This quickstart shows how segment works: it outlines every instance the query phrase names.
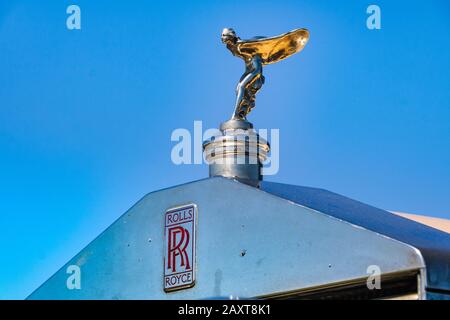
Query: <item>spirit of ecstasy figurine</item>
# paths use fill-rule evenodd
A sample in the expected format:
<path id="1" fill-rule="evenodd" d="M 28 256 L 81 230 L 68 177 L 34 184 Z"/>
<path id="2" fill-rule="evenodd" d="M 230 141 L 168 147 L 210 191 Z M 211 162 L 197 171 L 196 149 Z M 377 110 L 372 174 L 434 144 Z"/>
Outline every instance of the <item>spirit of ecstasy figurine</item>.
<path id="1" fill-rule="evenodd" d="M 262 73 L 263 65 L 274 63 L 284 59 L 302 50 L 305 46 L 309 38 L 309 32 L 305 29 L 297 29 L 287 33 L 274 37 L 256 37 L 246 40 L 241 40 L 232 28 L 225 28 L 222 33 L 222 41 L 232 53 L 234 55 L 244 60 L 246 69 L 239 82 L 236 89 L 236 98 L 235 109 L 231 120 L 241 120 L 246 121 L 246 117 L 255 106 L 255 96 L 264 83 L 264 77 Z"/>
<path id="2" fill-rule="evenodd" d="M 253 124 L 246 120 L 247 116 L 255 106 L 255 96 L 264 83 L 263 66 L 269 64 L 275 63 L 288 57 L 302 50 L 305 46 L 309 39 L 309 32 L 305 29 L 299 29 L 274 37 L 257 37 L 247 40 L 241 40 L 232 28 L 225 28 L 222 33 L 222 41 L 233 55 L 243 59 L 245 63 L 245 71 L 237 85 L 235 109 L 231 119 L 222 123 L 220 127 L 221 135 L 212 137 L 203 143 L 203 148 L 206 161 L 209 165 L 209 173 L 211 177 L 216 176 L 231 178 L 253 186 L 258 186 L 264 174 L 263 170 L 270 151 L 270 144 L 253 129 Z"/>

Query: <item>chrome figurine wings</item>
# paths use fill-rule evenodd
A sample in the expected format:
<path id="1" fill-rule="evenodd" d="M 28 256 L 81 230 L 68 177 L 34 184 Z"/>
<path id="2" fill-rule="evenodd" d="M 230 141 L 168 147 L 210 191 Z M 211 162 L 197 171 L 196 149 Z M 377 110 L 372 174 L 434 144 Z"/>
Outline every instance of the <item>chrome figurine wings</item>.
<path id="1" fill-rule="evenodd" d="M 273 37 L 262 37 L 246 40 L 241 40 L 237 42 L 237 49 L 242 55 L 250 58 L 256 55 L 260 55 L 263 65 L 275 63 L 284 59 L 302 50 L 305 46 L 309 38 L 309 32 L 305 29 L 297 29 L 287 33 Z"/>

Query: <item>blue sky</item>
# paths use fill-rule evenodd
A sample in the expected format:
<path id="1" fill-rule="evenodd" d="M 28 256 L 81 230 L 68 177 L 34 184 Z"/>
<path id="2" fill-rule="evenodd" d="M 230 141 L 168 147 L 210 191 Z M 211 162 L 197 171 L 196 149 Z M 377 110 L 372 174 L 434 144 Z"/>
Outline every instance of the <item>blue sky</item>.
<path id="1" fill-rule="evenodd" d="M 151 191 L 207 177 L 207 165 L 174 166 L 170 160 L 171 132 L 177 128 L 193 129 L 193 120 L 202 120 L 205 128 L 217 127 L 233 110 L 235 85 L 243 70 L 242 62 L 232 57 L 219 41 L 222 27 L 233 27 L 242 38 L 258 35 L 272 36 L 300 27 L 310 29 L 311 39 L 304 52 L 265 69 L 266 83 L 258 95 L 257 106 L 249 118 L 258 128 L 280 128 L 280 172 L 267 180 L 292 184 L 321 187 L 385 209 L 450 218 L 450 6 L 448 1 L 190 1 L 155 2 L 151 1 L 29 1 L 0 1 L 0 244 L 0 298 L 24 298 L 145 194 Z M 381 6 L 382 30 L 366 29 L 366 7 L 373 3 Z M 81 7 L 81 30 L 66 29 L 66 7 L 75 3 Z"/>

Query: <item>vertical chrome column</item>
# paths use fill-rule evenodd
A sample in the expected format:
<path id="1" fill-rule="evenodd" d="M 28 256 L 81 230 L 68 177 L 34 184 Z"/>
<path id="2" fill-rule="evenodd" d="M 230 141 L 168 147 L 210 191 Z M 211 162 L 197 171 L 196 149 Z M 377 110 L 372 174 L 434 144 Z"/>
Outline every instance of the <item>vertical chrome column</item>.
<path id="1" fill-rule="evenodd" d="M 209 165 L 209 177 L 222 176 L 228 178 L 233 178 L 250 185 L 257 186 L 262 179 L 261 169 L 264 162 L 270 149 L 268 142 L 259 136 L 253 128 L 252 124 L 245 120 L 230 120 L 221 124 L 220 128 L 222 135 L 218 137 L 214 137 L 204 142 L 203 147 L 206 161 Z"/>

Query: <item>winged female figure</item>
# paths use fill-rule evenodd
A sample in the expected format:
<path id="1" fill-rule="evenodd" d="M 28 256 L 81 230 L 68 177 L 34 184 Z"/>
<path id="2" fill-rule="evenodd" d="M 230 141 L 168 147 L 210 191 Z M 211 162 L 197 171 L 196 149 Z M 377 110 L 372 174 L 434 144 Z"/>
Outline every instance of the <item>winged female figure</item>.
<path id="1" fill-rule="evenodd" d="M 286 58 L 302 50 L 305 46 L 309 38 L 309 32 L 305 29 L 297 29 L 287 33 L 274 37 L 255 37 L 251 39 L 245 40 L 240 39 L 232 28 L 224 28 L 221 37 L 222 41 L 234 56 L 238 57 L 244 60 L 245 66 L 245 72 L 241 77 L 236 89 L 236 100 L 234 112 L 232 118 L 234 120 L 246 120 L 246 117 L 255 106 L 255 98 L 256 94 L 261 88 L 264 83 L 263 66 L 277 62 Z"/>

